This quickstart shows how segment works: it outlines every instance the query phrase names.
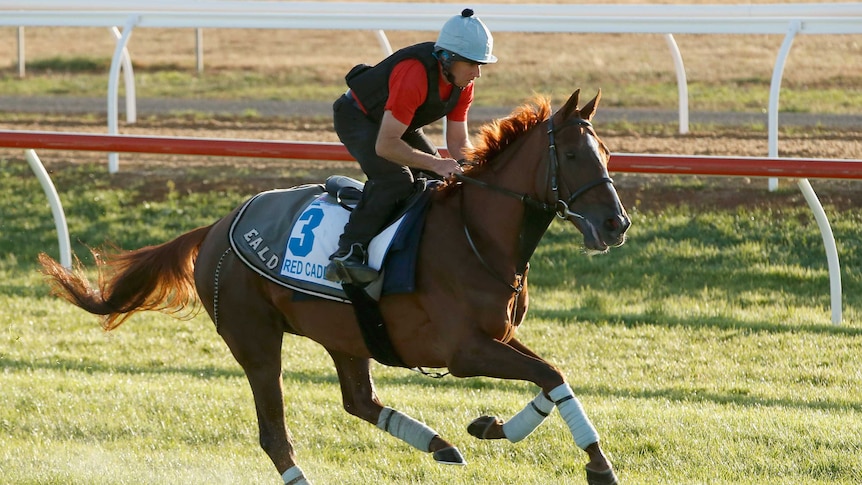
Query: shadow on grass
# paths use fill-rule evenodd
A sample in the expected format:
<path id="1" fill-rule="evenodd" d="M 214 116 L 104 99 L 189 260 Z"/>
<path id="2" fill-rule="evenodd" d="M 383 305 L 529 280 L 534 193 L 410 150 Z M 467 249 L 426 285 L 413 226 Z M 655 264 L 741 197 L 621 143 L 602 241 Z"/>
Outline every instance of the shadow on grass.
<path id="1" fill-rule="evenodd" d="M 7 371 L 41 370 L 63 372 L 76 372 L 92 375 L 103 373 L 135 375 L 177 375 L 205 379 L 234 378 L 244 378 L 245 374 L 237 363 L 233 368 L 182 366 L 132 365 L 128 364 L 113 365 L 104 362 L 82 359 L 62 359 L 54 358 L 36 361 L 8 358 L 0 354 L 0 367 Z M 499 389 L 502 382 L 486 379 L 468 379 L 448 378 L 434 379 L 407 369 L 399 369 L 400 374 L 396 376 L 390 375 L 375 378 L 376 382 L 387 383 L 391 385 L 425 385 L 430 382 L 439 387 L 448 388 L 479 389 Z M 338 379 L 334 365 L 326 365 L 314 370 L 291 370 L 291 359 L 287 357 L 282 359 L 283 380 L 311 384 L 338 384 Z M 524 383 L 512 382 L 512 389 L 523 387 Z"/>
<path id="2" fill-rule="evenodd" d="M 636 391 L 616 389 L 610 386 L 572 386 L 576 395 L 592 395 L 602 397 L 610 396 L 628 399 L 662 399 L 674 402 L 687 403 L 705 403 L 757 408 L 771 407 L 827 411 L 862 412 L 862 403 L 855 402 L 822 400 L 816 401 L 804 401 L 785 398 L 765 398 L 757 396 L 747 396 L 734 393 L 722 393 L 712 392 L 701 389 L 693 390 L 667 389 L 640 390 Z"/>
<path id="3" fill-rule="evenodd" d="M 644 313 L 621 316 L 617 315 L 597 314 L 593 316 L 581 315 L 576 320 L 572 319 L 573 310 L 531 310 L 531 317 L 560 323 L 560 325 L 591 324 L 596 321 L 611 325 L 622 325 L 629 327 L 648 326 L 670 328 L 674 327 L 696 329 L 710 328 L 755 333 L 759 332 L 780 334 L 787 333 L 806 333 L 852 337 L 862 336 L 862 328 L 830 324 L 825 323 L 821 325 L 813 324 L 798 325 L 790 324 L 785 325 L 765 322 L 747 322 L 724 317 L 696 317 L 688 318 L 664 316 L 657 317 L 653 314 Z"/>
<path id="4" fill-rule="evenodd" d="M 773 407 L 833 411 L 847 411 L 862 412 L 862 403 L 823 400 L 805 401 L 786 398 L 768 398 L 731 392 L 721 393 L 704 390 L 663 388 L 647 390 L 618 389 L 608 385 L 572 385 L 577 396 L 614 397 L 624 399 L 660 399 L 683 403 L 705 403 L 751 407 Z M 0 366 L 7 372 L 42 370 L 61 372 L 75 372 L 93 375 L 102 373 L 136 375 L 179 375 L 203 380 L 246 377 L 238 365 L 234 368 L 224 368 L 209 366 L 157 366 L 111 365 L 106 363 L 84 360 L 57 359 L 30 361 L 0 357 Z M 386 375 L 375 377 L 375 381 L 384 392 L 387 387 L 432 386 L 439 389 L 471 391 L 484 390 L 500 390 L 524 392 L 526 403 L 539 389 L 528 382 L 481 378 L 463 379 L 451 377 L 431 379 L 403 368 L 397 375 L 389 371 Z M 334 367 L 323 366 L 318 370 L 290 370 L 290 359 L 284 359 L 282 366 L 287 368 L 283 373 L 283 380 L 300 384 L 337 386 L 339 382 Z"/>
<path id="5" fill-rule="evenodd" d="M 53 358 L 49 361 L 42 360 L 32 361 L 0 357 L 0 367 L 7 371 L 41 370 L 63 372 L 77 372 L 92 375 L 105 373 L 114 374 L 140 375 L 144 374 L 151 375 L 181 375 L 203 379 L 235 378 L 246 376 L 237 364 L 236 369 L 221 368 L 208 366 L 199 367 L 157 366 L 137 366 L 125 364 L 119 365 L 111 365 L 106 363 L 79 359 L 74 360 Z"/>

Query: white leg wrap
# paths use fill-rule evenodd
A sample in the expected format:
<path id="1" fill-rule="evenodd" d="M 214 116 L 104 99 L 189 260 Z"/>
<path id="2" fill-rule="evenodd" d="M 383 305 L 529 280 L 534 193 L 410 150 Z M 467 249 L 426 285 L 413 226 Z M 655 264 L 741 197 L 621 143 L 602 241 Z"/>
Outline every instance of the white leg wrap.
<path id="1" fill-rule="evenodd" d="M 508 440 L 514 443 L 522 440 L 534 431 L 554 409 L 555 404 L 547 398 L 541 391 L 529 404 L 511 419 L 503 424 L 503 430 L 504 434 Z"/>
<path id="2" fill-rule="evenodd" d="M 581 405 L 568 384 L 565 383 L 552 390 L 549 394 L 551 398 L 555 403 L 561 415 L 568 426 L 578 447 L 584 449 L 591 444 L 598 442 L 599 438 L 596 430 L 585 414 Z"/>
<path id="3" fill-rule="evenodd" d="M 377 427 L 404 441 L 423 452 L 429 452 L 431 440 L 439 434 L 426 425 L 406 415 L 388 407 L 384 407 L 378 419 Z"/>
<path id="4" fill-rule="evenodd" d="M 295 465 L 287 470 L 282 474 L 283 481 L 285 485 L 311 485 L 309 481 L 305 478 L 302 471 L 298 466 L 299 465 Z"/>

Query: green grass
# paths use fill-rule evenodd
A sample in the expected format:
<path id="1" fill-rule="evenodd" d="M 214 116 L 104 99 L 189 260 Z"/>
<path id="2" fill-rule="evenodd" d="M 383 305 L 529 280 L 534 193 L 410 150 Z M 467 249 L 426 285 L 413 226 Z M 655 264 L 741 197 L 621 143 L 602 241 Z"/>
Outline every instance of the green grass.
<path id="1" fill-rule="evenodd" d="M 218 69 L 199 75 L 193 70 L 172 65 L 135 67 L 136 91 L 137 97 L 174 98 L 282 100 L 287 101 L 331 101 L 344 91 L 343 73 L 321 66 L 298 66 L 274 72 L 262 72 L 246 69 Z M 7 96 L 74 96 L 103 97 L 107 91 L 109 59 L 81 57 L 52 57 L 28 62 L 29 73 L 23 80 L 10 68 L 0 73 L 0 92 Z M 676 109 L 678 105 L 678 86 L 672 76 L 637 75 L 628 73 L 624 76 L 604 75 L 590 75 L 578 80 L 578 86 L 590 92 L 601 87 L 604 94 L 603 105 L 608 107 L 633 108 Z M 534 92 L 550 94 L 570 93 L 573 87 L 570 72 L 554 72 L 536 80 L 533 71 L 509 68 L 483 76 L 476 94 L 476 104 L 484 106 L 510 106 L 520 104 L 527 93 Z M 691 80 L 688 85 L 690 109 L 694 111 L 721 111 L 760 112 L 768 109 L 770 78 L 758 78 L 737 82 Z M 838 82 L 815 87 L 787 82 L 781 86 L 780 109 L 786 112 L 841 114 L 855 114 L 862 103 L 862 89 L 852 84 Z M 121 96 L 124 88 L 120 82 Z"/>
<path id="2" fill-rule="evenodd" d="M 625 483 L 706 484 L 854 484 L 862 474 L 862 317 L 862 214 L 827 206 L 842 262 L 845 322 L 839 327 L 829 324 L 828 276 L 820 235 L 806 207 L 697 210 L 681 206 L 657 212 L 634 211 L 629 243 L 605 255 L 588 257 L 579 250 L 580 236 L 571 228 L 555 222 L 531 262 L 531 310 L 518 336 L 566 373 Z M 112 334 L 100 330 L 96 318 L 50 296 L 36 269 L 35 255 L 42 250 L 57 256 L 56 236 L 44 195 L 22 159 L 0 161 L 0 390 L 0 476 L 10 484 L 279 483 L 279 477 L 259 447 L 252 400 L 244 375 L 204 315 L 183 321 L 159 314 L 138 315 Z M 374 366 L 376 388 L 383 402 L 424 421 L 461 448 L 470 465 L 448 468 L 342 411 L 336 378 L 323 348 L 303 339 L 287 338 L 283 354 L 288 420 L 303 468 L 314 483 L 363 484 L 582 483 L 583 457 L 557 413 L 521 444 L 476 441 L 465 432 L 467 423 L 485 412 L 509 418 L 537 392 L 532 384 L 484 379 L 429 379 L 406 371 Z M 103 163 L 60 168 L 52 173 L 67 214 L 75 251 L 88 262 L 85 245 L 98 246 L 108 239 L 126 249 L 157 243 L 223 215 L 248 195 L 235 191 L 187 192 L 179 183 L 154 197 L 146 179 L 135 182 L 106 175 Z M 218 176 L 191 171 L 193 177 Z"/>
<path id="3" fill-rule="evenodd" d="M 137 96 L 143 98 L 182 98 L 227 99 L 294 100 L 332 100 L 344 91 L 343 81 L 339 84 L 336 80 L 320 81 L 314 72 L 302 72 L 293 69 L 288 73 L 267 74 L 250 71 L 225 71 L 198 76 L 191 72 L 163 70 L 135 72 Z M 107 69 L 102 72 L 81 72 L 59 71 L 38 72 L 22 80 L 9 71 L 0 77 L 0 92 L 7 96 L 64 96 L 103 97 L 108 89 Z M 120 95 L 124 95 L 125 87 L 120 83 Z"/>

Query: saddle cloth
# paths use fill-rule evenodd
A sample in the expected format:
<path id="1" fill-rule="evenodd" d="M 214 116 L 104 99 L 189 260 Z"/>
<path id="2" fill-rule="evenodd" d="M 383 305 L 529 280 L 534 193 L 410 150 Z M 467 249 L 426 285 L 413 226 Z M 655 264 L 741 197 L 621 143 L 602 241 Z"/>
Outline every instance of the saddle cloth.
<path id="1" fill-rule="evenodd" d="M 329 262 L 329 256 L 337 249 L 338 239 L 349 217 L 349 211 L 341 205 L 345 203 L 336 191 L 345 185 L 359 190 L 363 186 L 360 182 L 340 176 L 337 184 L 312 184 L 263 192 L 252 197 L 241 207 L 232 224 L 229 233 L 231 247 L 245 264 L 268 280 L 304 294 L 344 302 L 350 302 L 340 284 L 323 279 L 324 269 Z M 369 245 L 369 265 L 381 272 L 381 277 L 365 289 L 376 298 L 383 294 L 408 293 L 415 290 L 415 263 L 425 214 L 430 198 L 427 189 L 413 197 L 402 215 L 384 229 Z"/>

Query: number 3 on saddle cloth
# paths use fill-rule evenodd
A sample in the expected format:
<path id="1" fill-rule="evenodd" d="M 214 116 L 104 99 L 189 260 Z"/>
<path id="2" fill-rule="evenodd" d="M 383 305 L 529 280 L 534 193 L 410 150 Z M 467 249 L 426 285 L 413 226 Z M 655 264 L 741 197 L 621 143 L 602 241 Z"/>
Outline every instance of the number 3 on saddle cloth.
<path id="1" fill-rule="evenodd" d="M 337 248 L 338 239 L 349 217 L 348 207 L 357 203 L 363 184 L 348 177 L 334 176 L 327 179 L 326 184 L 311 184 L 259 193 L 247 201 L 236 214 L 229 233 L 231 247 L 245 264 L 268 280 L 296 291 L 297 298 L 307 295 L 345 302 L 350 302 L 341 285 L 324 279 L 324 268 L 329 262 L 329 257 Z M 430 186 L 437 181 L 421 181 L 415 194 L 410 198 L 399 216 L 371 241 L 369 248 L 369 265 L 380 272 L 381 276 L 365 288 L 366 292 L 376 299 L 385 294 L 411 292 L 415 290 L 415 263 L 425 215 L 430 199 Z"/>

